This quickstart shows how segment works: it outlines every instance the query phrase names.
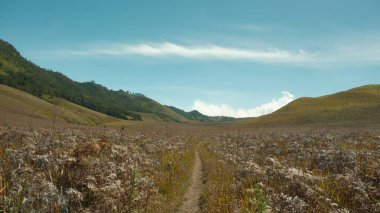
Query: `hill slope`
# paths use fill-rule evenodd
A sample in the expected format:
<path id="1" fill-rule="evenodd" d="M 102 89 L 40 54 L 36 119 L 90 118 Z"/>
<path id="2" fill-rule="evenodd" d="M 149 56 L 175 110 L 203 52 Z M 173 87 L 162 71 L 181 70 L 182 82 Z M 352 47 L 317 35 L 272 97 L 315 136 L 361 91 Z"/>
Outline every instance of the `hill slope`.
<path id="1" fill-rule="evenodd" d="M 192 121 L 211 122 L 226 122 L 235 121 L 239 119 L 223 116 L 207 116 L 203 114 L 196 110 L 195 110 L 188 112 L 185 111 L 172 106 L 167 106 L 167 107 L 186 118 Z"/>
<path id="2" fill-rule="evenodd" d="M 292 125 L 315 124 L 367 124 L 380 123 L 380 85 L 367 85 L 364 86 L 337 93 L 316 98 L 300 98 L 283 107 L 277 111 L 267 115 L 242 121 L 243 123 L 251 125 Z"/>
<path id="3" fill-rule="evenodd" d="M 22 57 L 18 51 L 10 44 L 4 41 L 0 40 L 0 83 L 22 90 L 38 97 L 42 97 L 44 95 L 48 95 L 61 98 L 71 102 L 85 107 L 111 116 L 129 120 L 142 120 L 142 116 L 138 113 L 144 113 L 145 118 L 147 114 L 152 113 L 162 121 L 186 122 L 188 119 L 153 100 L 148 98 L 141 94 L 136 94 L 126 91 L 121 90 L 117 91 L 110 90 L 94 82 L 89 82 L 81 83 L 73 81 L 59 72 L 55 72 L 41 68 Z"/>
<path id="4" fill-rule="evenodd" d="M 51 120 L 54 119 L 71 123 L 91 125 L 109 124 L 119 122 L 127 122 L 83 107 L 69 102 L 63 99 L 45 96 L 46 101 L 29 94 L 20 90 L 3 85 L 0 84 L 0 111 L 3 116 L 7 115 L 9 120 L 13 116 L 33 117 Z"/>

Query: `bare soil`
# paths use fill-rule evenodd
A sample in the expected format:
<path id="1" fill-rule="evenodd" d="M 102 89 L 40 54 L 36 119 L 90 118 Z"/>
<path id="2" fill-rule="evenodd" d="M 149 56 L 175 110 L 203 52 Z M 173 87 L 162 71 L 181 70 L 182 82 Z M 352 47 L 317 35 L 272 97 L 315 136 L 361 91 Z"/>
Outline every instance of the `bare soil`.
<path id="1" fill-rule="evenodd" d="M 193 213 L 200 212 L 199 203 L 203 186 L 202 175 L 203 177 L 202 170 L 202 163 L 200 158 L 198 152 L 195 152 L 195 156 L 194 167 L 192 173 L 190 185 L 185 195 L 185 199 L 184 202 L 181 207 L 179 212 L 186 213 Z"/>

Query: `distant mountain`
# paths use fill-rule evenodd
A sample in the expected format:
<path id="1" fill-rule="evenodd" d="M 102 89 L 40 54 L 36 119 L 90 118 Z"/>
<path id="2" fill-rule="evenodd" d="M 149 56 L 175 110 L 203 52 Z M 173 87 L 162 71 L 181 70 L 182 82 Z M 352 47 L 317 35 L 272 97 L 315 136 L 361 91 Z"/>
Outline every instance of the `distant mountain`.
<path id="1" fill-rule="evenodd" d="M 240 122 L 250 125 L 270 126 L 273 125 L 295 125 L 318 124 L 371 124 L 380 124 L 380 85 L 367 85 L 344 91 L 333 94 L 315 98 L 300 98 L 292 102 L 273 113 L 259 117 L 250 119 L 246 119 Z"/>
<path id="2" fill-rule="evenodd" d="M 222 116 L 207 116 L 203 114 L 196 110 L 191 111 L 189 112 L 185 112 L 185 111 L 172 106 L 167 106 L 167 107 L 186 118 L 192 121 L 211 122 L 229 122 L 238 120 L 238 119 L 230 117 Z"/>
<path id="3" fill-rule="evenodd" d="M 92 82 L 79 83 L 72 80 L 60 73 L 42 68 L 23 58 L 17 50 L 10 44 L 0 39 L 0 84 L 7 85 L 24 91 L 38 97 L 42 97 L 46 95 L 57 97 L 87 108 L 115 117 L 127 120 L 141 120 L 147 118 L 158 121 L 177 122 L 204 121 L 214 120 L 202 114 L 190 113 L 194 116 L 185 116 L 171 107 L 167 107 L 143 95 L 120 90 L 116 91 L 110 90 L 103 86 Z"/>

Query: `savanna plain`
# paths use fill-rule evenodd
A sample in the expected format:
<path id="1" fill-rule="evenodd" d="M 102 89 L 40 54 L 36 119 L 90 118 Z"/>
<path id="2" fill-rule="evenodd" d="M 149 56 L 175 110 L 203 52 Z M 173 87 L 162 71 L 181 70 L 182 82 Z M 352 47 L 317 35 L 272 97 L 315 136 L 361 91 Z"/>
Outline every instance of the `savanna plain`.
<path id="1" fill-rule="evenodd" d="M 0 212 L 380 212 L 380 134 L 377 126 L 344 127 L 330 126 L 261 127 L 240 127 L 233 124 L 173 124 L 153 123 L 112 127 L 96 127 L 71 124 L 53 121 L 41 121 L 31 117 L 16 124 L 9 120 L 3 120 L 0 127 Z"/>

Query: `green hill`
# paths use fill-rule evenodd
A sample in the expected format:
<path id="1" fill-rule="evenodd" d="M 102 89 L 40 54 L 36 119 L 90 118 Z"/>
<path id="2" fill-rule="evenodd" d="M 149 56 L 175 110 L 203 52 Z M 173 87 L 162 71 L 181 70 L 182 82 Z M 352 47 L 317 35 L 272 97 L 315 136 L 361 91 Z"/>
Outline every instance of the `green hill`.
<path id="1" fill-rule="evenodd" d="M 127 123 L 128 121 L 119 119 L 94 111 L 72 103 L 60 98 L 56 98 L 48 96 L 44 96 L 44 100 L 27 93 L 20 90 L 3 85 L 0 84 L 0 111 L 3 116 L 7 115 L 8 120 L 13 118 L 11 117 L 31 117 L 51 120 L 55 119 L 71 123 L 91 125 L 102 125 L 116 123 Z"/>
<path id="2" fill-rule="evenodd" d="M 294 125 L 317 124 L 380 124 L 380 85 L 367 85 L 334 94 L 315 98 L 300 98 L 292 102 L 273 113 L 255 118 L 242 121 L 242 123 L 252 125 L 269 125 Z"/>
<path id="3" fill-rule="evenodd" d="M 157 118 L 161 121 L 176 122 L 188 122 L 189 120 L 170 109 L 143 95 L 120 90 L 116 91 L 110 90 L 94 82 L 88 82 L 82 83 L 76 82 L 70 79 L 63 74 L 42 68 L 23 58 L 17 50 L 10 44 L 4 41 L 0 40 L 0 84 L 4 84 L 27 92 L 35 96 L 40 97 L 47 95 L 54 97 L 58 97 L 87 108 L 115 117 L 127 120 L 140 120 L 151 117 Z M 154 116 L 149 116 L 149 114 L 154 114 Z"/>
<path id="4" fill-rule="evenodd" d="M 185 112 L 185 111 L 172 106 L 167 106 L 167 107 L 191 121 L 210 122 L 228 122 L 238 120 L 235 118 L 223 116 L 207 116 L 203 114 L 196 110 L 191 111 L 189 112 Z"/>

